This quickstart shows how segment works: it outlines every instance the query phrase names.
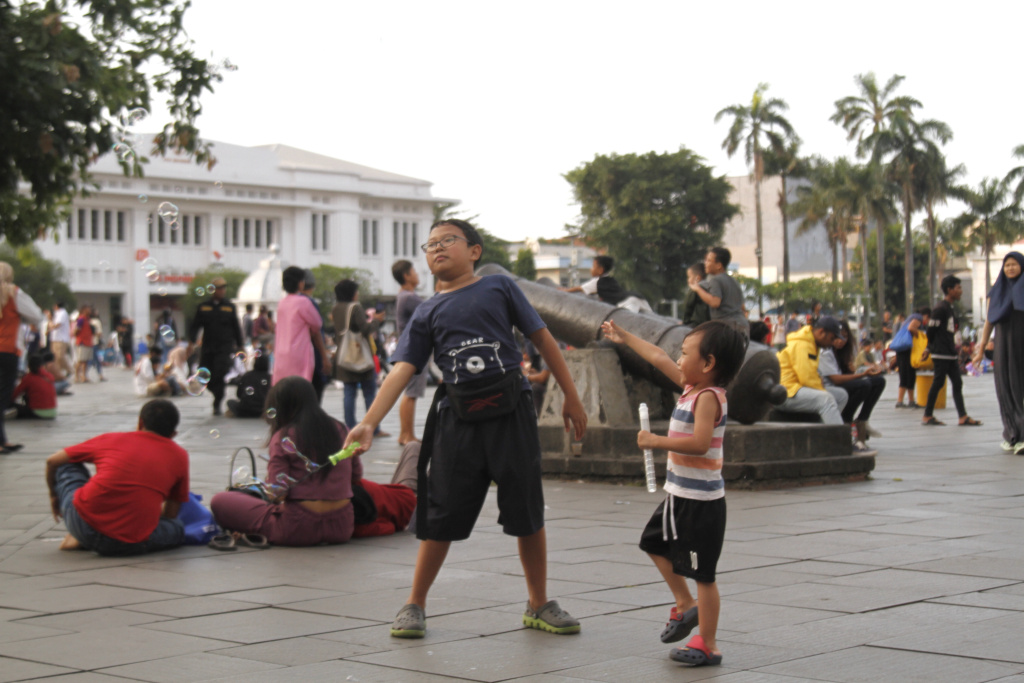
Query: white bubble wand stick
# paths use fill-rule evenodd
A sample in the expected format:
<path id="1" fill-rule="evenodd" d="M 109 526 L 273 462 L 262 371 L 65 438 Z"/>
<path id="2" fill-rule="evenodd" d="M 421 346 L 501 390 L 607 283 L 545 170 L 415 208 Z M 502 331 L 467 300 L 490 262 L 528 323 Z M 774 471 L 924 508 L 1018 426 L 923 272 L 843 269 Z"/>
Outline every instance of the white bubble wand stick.
<path id="1" fill-rule="evenodd" d="M 652 449 L 644 449 L 644 464 L 646 480 L 646 485 L 648 492 L 653 493 L 657 492 L 657 487 L 654 458 Z M 639 408 L 640 427 L 644 431 L 650 431 L 649 411 L 646 403 L 640 403 Z"/>

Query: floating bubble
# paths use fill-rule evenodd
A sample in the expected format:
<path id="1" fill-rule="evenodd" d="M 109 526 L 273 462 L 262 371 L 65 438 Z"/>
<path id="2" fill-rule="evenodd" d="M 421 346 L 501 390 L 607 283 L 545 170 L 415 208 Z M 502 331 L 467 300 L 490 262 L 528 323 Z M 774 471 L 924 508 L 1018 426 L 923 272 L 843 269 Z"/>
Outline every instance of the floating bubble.
<path id="1" fill-rule="evenodd" d="M 277 417 L 277 412 L 275 408 L 270 408 L 266 410 L 266 415 L 269 419 L 273 419 Z M 290 439 L 286 439 L 289 441 L 290 443 Z M 293 446 L 294 448 L 294 443 Z"/>
<path id="2" fill-rule="evenodd" d="M 158 207 L 158 215 L 166 221 L 170 223 L 172 219 L 176 219 L 179 214 L 179 208 L 173 203 L 164 201 Z"/>
<path id="3" fill-rule="evenodd" d="M 250 396 L 254 396 L 255 391 L 254 387 L 250 386 L 249 386 L 244 389 L 246 395 Z"/>
<path id="4" fill-rule="evenodd" d="M 191 396 L 198 397 L 206 390 L 206 384 L 201 383 L 193 376 L 188 378 L 186 382 L 185 391 Z"/>
<path id="5" fill-rule="evenodd" d="M 236 468 L 232 473 L 230 482 L 232 486 L 234 486 L 251 482 L 252 478 L 252 472 L 248 466 L 243 465 Z"/>
<path id="6" fill-rule="evenodd" d="M 140 269 L 144 271 L 156 269 L 158 268 L 158 261 L 153 257 L 149 257 L 140 262 Z"/>
<path id="7" fill-rule="evenodd" d="M 247 354 L 243 351 L 238 351 L 233 355 L 233 359 L 240 361 L 244 364 L 247 360 Z"/>
<path id="8" fill-rule="evenodd" d="M 110 262 L 105 260 L 101 260 L 98 264 L 101 269 L 106 272 L 109 272 L 113 270 L 113 268 Z"/>
<path id="9" fill-rule="evenodd" d="M 161 338 L 168 344 L 173 344 L 176 339 L 176 334 L 174 329 L 169 325 L 161 325 L 158 330 Z"/>
<path id="10" fill-rule="evenodd" d="M 157 269 L 153 271 L 146 272 L 146 277 L 149 281 L 154 283 L 160 280 L 160 273 Z"/>
<path id="11" fill-rule="evenodd" d="M 148 201 L 148 196 L 145 194 L 141 194 L 138 196 L 138 200 L 142 203 L 147 203 Z"/>
<path id="12" fill-rule="evenodd" d="M 220 437 L 220 433 L 218 429 L 211 429 L 209 433 L 210 437 L 214 439 L 218 439 Z"/>
<path id="13" fill-rule="evenodd" d="M 282 485 L 289 486 L 289 487 L 295 485 L 299 481 L 283 472 L 277 475 L 276 478 L 277 483 Z"/>
<path id="14" fill-rule="evenodd" d="M 216 286 L 211 283 L 207 285 L 205 289 L 208 294 L 212 294 L 216 291 Z"/>
<path id="15" fill-rule="evenodd" d="M 212 375 L 209 369 L 200 366 L 194 375 L 199 382 L 203 384 L 207 384 L 211 381 Z"/>
<path id="16" fill-rule="evenodd" d="M 215 181 L 214 183 L 214 187 L 217 188 L 222 188 L 223 186 L 223 182 L 219 181 Z"/>
<path id="17" fill-rule="evenodd" d="M 262 356 L 263 354 L 262 350 L 258 349 L 256 349 L 253 354 L 253 358 L 258 358 Z"/>
<path id="18" fill-rule="evenodd" d="M 267 381 L 266 379 L 262 379 L 260 383 L 261 383 L 261 386 L 265 386 L 267 385 Z"/>
<path id="19" fill-rule="evenodd" d="M 121 129 L 127 129 L 139 123 L 148 116 L 148 111 L 141 107 L 131 109 L 119 116 L 119 121 Z"/>
<path id="20" fill-rule="evenodd" d="M 161 296 L 167 296 L 167 289 L 162 287 L 157 290 L 158 295 Z"/>
<path id="21" fill-rule="evenodd" d="M 295 454 L 298 452 L 297 447 L 293 440 L 289 437 L 284 437 L 281 442 L 282 449 L 285 453 L 290 454 Z M 268 414 L 273 409 L 273 408 L 267 410 Z"/>
<path id="22" fill-rule="evenodd" d="M 134 151 L 128 143 L 122 141 L 114 144 L 111 149 L 114 154 L 122 161 L 127 161 L 134 157 Z"/>
<path id="23" fill-rule="evenodd" d="M 201 287 L 196 287 L 194 291 L 195 295 L 201 297 L 205 296 L 206 292 L 205 288 Z"/>
<path id="24" fill-rule="evenodd" d="M 179 228 L 179 224 L 176 218 L 172 219 L 169 223 L 169 228 L 173 231 L 178 229 Z"/>

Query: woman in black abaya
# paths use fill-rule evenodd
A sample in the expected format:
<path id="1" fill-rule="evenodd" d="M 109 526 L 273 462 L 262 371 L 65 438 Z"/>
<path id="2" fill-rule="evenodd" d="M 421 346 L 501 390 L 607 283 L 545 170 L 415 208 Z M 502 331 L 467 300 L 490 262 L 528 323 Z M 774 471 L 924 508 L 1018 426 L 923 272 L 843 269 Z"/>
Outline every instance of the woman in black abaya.
<path id="1" fill-rule="evenodd" d="M 1011 451 L 1019 455 L 1024 453 L 1024 354 L 1020 353 L 1024 346 L 1024 276 L 1024 255 L 1018 252 L 1010 252 L 1004 259 L 1002 269 L 989 295 L 990 300 L 987 318 L 973 361 L 979 366 L 991 334 L 995 331 L 994 365 L 995 387 L 1004 429 L 1002 447 L 1006 451 Z"/>

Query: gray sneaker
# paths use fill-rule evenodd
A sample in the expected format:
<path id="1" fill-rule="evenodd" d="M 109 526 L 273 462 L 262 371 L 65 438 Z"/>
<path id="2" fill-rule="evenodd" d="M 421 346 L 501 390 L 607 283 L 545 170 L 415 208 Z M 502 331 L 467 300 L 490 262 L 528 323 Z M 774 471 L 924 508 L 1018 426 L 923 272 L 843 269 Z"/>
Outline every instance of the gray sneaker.
<path id="1" fill-rule="evenodd" d="M 421 638 L 425 637 L 426 621 L 424 610 L 418 605 L 411 603 L 403 606 L 397 615 L 390 629 L 390 634 L 393 637 L 404 638 Z"/>
<path id="2" fill-rule="evenodd" d="M 557 602 L 552 600 L 548 602 L 538 610 L 534 611 L 528 601 L 523 618 L 523 624 L 527 627 L 546 631 L 557 634 L 572 634 L 579 633 L 581 628 L 579 622 L 559 606 Z"/>

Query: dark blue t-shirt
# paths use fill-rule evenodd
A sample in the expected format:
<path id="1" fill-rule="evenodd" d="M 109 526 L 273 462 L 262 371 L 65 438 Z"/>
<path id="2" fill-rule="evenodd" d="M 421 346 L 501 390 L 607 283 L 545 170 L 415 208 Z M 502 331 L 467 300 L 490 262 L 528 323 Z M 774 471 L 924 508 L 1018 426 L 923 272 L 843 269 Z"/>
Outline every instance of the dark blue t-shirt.
<path id="1" fill-rule="evenodd" d="M 451 384 L 501 375 L 519 368 L 522 361 L 522 355 L 515 341 L 513 325 L 527 337 L 546 326 L 512 279 L 502 275 L 489 275 L 470 285 L 451 292 L 437 294 L 417 307 L 401 336 L 396 350 L 391 358 L 392 362 L 404 361 L 414 365 L 419 373 L 424 368 L 433 350 L 434 360 L 443 373 L 444 382 Z"/>

